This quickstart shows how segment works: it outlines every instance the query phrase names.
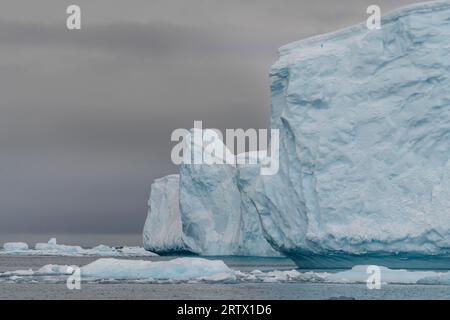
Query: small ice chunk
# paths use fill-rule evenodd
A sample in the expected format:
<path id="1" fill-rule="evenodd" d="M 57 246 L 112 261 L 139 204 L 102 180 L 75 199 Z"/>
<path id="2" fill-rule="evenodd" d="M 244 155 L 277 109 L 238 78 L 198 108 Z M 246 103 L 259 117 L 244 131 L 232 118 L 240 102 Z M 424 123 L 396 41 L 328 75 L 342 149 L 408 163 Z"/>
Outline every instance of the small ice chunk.
<path id="1" fill-rule="evenodd" d="M 129 246 L 112 247 L 101 244 L 91 248 L 83 248 L 80 246 L 58 244 L 56 238 L 52 238 L 46 243 L 37 243 L 34 249 L 30 249 L 26 243 L 22 242 L 10 242 L 3 245 L 4 250 L 0 250 L 0 255 L 23 255 L 40 256 L 44 255 L 55 256 L 103 256 L 101 257 L 110 256 L 158 256 L 154 253 L 143 249 L 145 248 L 135 246 L 127 247 Z"/>
<path id="2" fill-rule="evenodd" d="M 80 254 L 84 252 L 84 250 L 82 247 L 78 246 L 61 245 L 57 243 L 55 238 L 51 238 L 48 242 L 49 243 L 37 243 L 35 246 L 35 250 L 48 251 L 53 252 L 70 253 L 75 254 L 73 253 L 78 253 Z"/>
<path id="3" fill-rule="evenodd" d="M 122 248 L 121 247 L 120 252 L 123 254 L 121 255 L 132 256 L 158 256 L 158 255 L 152 252 L 146 250 L 142 247 L 134 246 L 126 246 Z"/>
<path id="4" fill-rule="evenodd" d="M 34 271 L 31 269 L 27 269 L 29 270 L 22 270 L 8 271 L 1 273 L 0 274 L 0 278 L 3 277 L 20 276 L 32 276 L 34 275 Z"/>
<path id="5" fill-rule="evenodd" d="M 28 250 L 29 248 L 27 243 L 21 242 L 11 242 L 3 244 L 3 247 L 5 251 L 19 251 Z"/>
<path id="6" fill-rule="evenodd" d="M 65 275 L 72 274 L 74 269 L 73 267 L 66 265 L 59 265 L 49 264 L 40 268 L 36 273 L 36 274 L 43 275 Z"/>
<path id="7" fill-rule="evenodd" d="M 105 245 L 101 244 L 96 246 L 91 249 L 94 252 L 106 252 L 115 251 L 115 248 L 110 248 L 112 247 Z"/>
<path id="8" fill-rule="evenodd" d="M 411 271 L 403 269 L 394 270 L 383 266 L 379 266 L 380 273 L 379 274 L 381 283 L 400 284 L 413 284 L 431 282 L 442 284 L 446 281 L 450 280 L 450 271 L 445 273 L 433 271 Z M 336 283 L 366 283 L 366 282 L 370 275 L 367 265 L 358 265 L 349 270 L 330 274 L 326 279 L 327 282 Z"/>

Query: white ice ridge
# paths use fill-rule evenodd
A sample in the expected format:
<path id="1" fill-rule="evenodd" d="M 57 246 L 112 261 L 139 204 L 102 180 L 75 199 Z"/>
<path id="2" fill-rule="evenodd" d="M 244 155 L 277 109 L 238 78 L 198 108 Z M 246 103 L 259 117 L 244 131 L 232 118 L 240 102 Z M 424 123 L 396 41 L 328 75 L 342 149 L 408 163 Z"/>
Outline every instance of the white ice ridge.
<path id="1" fill-rule="evenodd" d="M 157 254 L 148 251 L 141 247 L 126 246 L 120 247 L 112 247 L 104 245 L 99 245 L 95 247 L 86 249 L 79 246 L 57 244 L 56 239 L 52 238 L 46 243 L 37 243 L 34 249 L 29 249 L 28 244 L 21 242 L 11 242 L 3 244 L 3 250 L 0 250 L 0 255 L 29 255 L 38 256 L 42 255 L 59 256 L 157 256 Z"/>
<path id="2" fill-rule="evenodd" d="M 183 251 L 204 255 L 277 256 L 280 254 L 274 250 L 264 238 L 259 217 L 254 206 L 246 194 L 248 185 L 259 175 L 259 165 L 212 164 L 186 164 L 180 166 L 180 175 L 170 175 L 157 180 L 152 184 L 149 202 L 149 210 L 143 233 L 144 247 L 151 251 L 159 253 L 167 253 Z M 217 155 L 219 163 L 232 154 L 220 140 L 216 138 L 213 142 L 221 146 L 216 146 L 216 150 L 224 150 L 221 155 Z M 210 146 L 194 144 L 188 154 L 192 154 L 194 159 L 196 154 L 203 155 L 203 148 Z M 211 136 L 218 135 L 212 130 L 206 129 L 199 133 L 204 135 L 204 141 L 211 141 Z"/>
<path id="3" fill-rule="evenodd" d="M 200 258 L 179 258 L 167 261 L 158 261 L 128 260 L 109 258 L 101 258 L 80 268 L 80 282 L 119 281 L 132 281 L 150 283 L 178 283 L 182 282 L 197 283 L 208 282 L 235 283 L 256 283 L 260 282 L 271 283 L 299 282 L 308 283 L 366 284 L 369 278 L 366 265 L 355 266 L 350 270 L 338 272 L 326 272 L 287 270 L 276 270 L 263 272 L 259 270 L 245 272 L 231 269 L 222 260 L 211 260 Z M 380 266 L 380 285 L 395 284 L 450 285 L 450 272 L 395 270 Z M 36 271 L 30 270 L 19 270 L 0 273 L 0 282 L 5 281 L 21 282 L 34 281 L 63 281 L 76 270 L 76 266 L 56 265 L 46 265 Z"/>
<path id="4" fill-rule="evenodd" d="M 431 264 L 450 269 L 450 1 L 437 1 L 407 7 L 383 17 L 381 30 L 368 30 L 365 23 L 336 32 L 292 43 L 279 49 L 280 57 L 271 69 L 272 116 L 271 126 L 280 130 L 280 169 L 277 175 L 258 178 L 248 193 L 261 216 L 265 235 L 278 250 L 292 257 L 303 267 L 336 267 L 385 261 L 391 266 L 411 267 L 415 264 L 425 266 Z"/>

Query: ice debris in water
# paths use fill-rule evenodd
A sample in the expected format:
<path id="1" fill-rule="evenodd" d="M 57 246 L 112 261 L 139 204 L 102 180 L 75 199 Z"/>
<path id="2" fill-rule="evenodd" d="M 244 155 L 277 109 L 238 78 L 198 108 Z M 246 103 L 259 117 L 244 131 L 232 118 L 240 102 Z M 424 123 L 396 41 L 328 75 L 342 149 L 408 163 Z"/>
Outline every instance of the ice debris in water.
<path id="1" fill-rule="evenodd" d="M 100 245 L 87 249 L 80 246 L 66 245 L 58 244 L 56 238 L 52 238 L 46 243 L 37 243 L 34 249 L 30 249 L 26 243 L 22 242 L 11 242 L 3 244 L 3 250 L 0 250 L 0 255 L 32 255 L 37 256 L 41 255 L 62 256 L 157 256 L 157 254 L 148 251 L 141 247 L 130 246 L 118 247 L 112 247 L 104 245 Z"/>
<path id="2" fill-rule="evenodd" d="M 222 260 L 212 260 L 201 258 L 190 258 L 186 257 L 165 261 L 128 260 L 109 258 L 102 258 L 81 267 L 81 281 L 87 282 L 118 281 L 131 281 L 151 283 L 182 282 L 196 283 L 201 282 L 244 283 L 253 283 L 257 282 L 274 283 L 294 282 L 311 283 L 348 284 L 366 284 L 369 278 L 368 265 L 358 265 L 349 270 L 336 272 L 324 272 L 293 270 L 279 270 L 265 271 L 255 270 L 248 273 L 230 268 Z M 430 285 L 450 285 L 450 272 L 407 270 L 401 269 L 397 270 L 379 266 L 380 283 L 384 285 L 389 284 L 398 284 L 409 285 L 413 284 Z M 0 281 L 25 281 L 29 279 L 47 281 L 53 278 L 62 280 L 76 270 L 76 266 L 56 265 L 47 265 L 35 271 L 29 270 L 6 271 L 0 274 Z"/>

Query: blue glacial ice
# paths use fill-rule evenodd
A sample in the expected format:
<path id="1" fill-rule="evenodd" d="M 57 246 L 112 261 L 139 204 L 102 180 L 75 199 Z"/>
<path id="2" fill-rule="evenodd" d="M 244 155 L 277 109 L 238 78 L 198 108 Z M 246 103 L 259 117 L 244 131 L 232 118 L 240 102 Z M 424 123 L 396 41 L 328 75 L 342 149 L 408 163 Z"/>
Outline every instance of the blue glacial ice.
<path id="1" fill-rule="evenodd" d="M 271 127 L 280 130 L 280 161 L 278 174 L 261 177 L 256 166 L 208 165 L 181 165 L 179 196 L 182 243 L 191 251 L 201 254 L 238 254 L 242 252 L 257 255 L 267 250 L 267 243 L 280 252 L 294 259 L 301 268 L 337 268 L 368 264 L 377 264 L 398 268 L 450 268 L 450 6 L 450 1 L 436 1 L 403 8 L 384 16 L 381 30 L 369 30 L 364 23 L 339 31 L 288 44 L 279 50 L 279 59 L 270 69 L 272 110 Z M 247 217 L 250 227 L 245 228 Z"/>
<path id="2" fill-rule="evenodd" d="M 397 267 L 450 267 L 450 18 L 450 1 L 440 1 L 406 7 L 383 17 L 381 30 L 368 30 L 365 23 L 336 32 L 292 43 L 281 48 L 279 59 L 271 68 L 272 117 L 271 126 L 280 130 L 280 169 L 277 175 L 258 178 L 251 191 L 251 197 L 260 215 L 267 238 L 278 250 L 295 259 L 301 267 L 347 267 L 355 264 L 376 263 Z"/>
<path id="3" fill-rule="evenodd" d="M 180 168 L 180 175 L 170 175 L 157 180 L 152 184 L 149 202 L 149 210 L 143 233 L 144 247 L 151 251 L 159 253 L 189 252 L 202 255 L 279 256 L 278 252 L 274 250 L 264 238 L 258 213 L 246 193 L 247 188 L 259 174 L 259 167 L 255 165 L 219 164 L 183 164 Z M 215 155 L 217 161 L 222 163 L 225 158 L 236 158 L 218 138 L 213 141 L 219 146 L 215 150 L 224 150 L 223 154 Z M 203 154 L 203 149 L 211 144 L 193 144 L 189 148 L 188 154 L 194 158 L 196 154 Z M 210 137 L 218 135 L 212 130 L 205 129 L 199 132 L 205 137 L 204 141 L 211 141 Z M 190 137 L 185 138 L 190 141 Z"/>

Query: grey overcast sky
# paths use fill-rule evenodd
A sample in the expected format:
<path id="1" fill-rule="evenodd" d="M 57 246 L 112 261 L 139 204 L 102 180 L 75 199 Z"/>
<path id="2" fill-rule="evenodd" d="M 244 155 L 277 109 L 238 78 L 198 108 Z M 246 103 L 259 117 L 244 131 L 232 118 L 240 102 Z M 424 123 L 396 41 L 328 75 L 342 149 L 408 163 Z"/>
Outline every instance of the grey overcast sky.
<path id="1" fill-rule="evenodd" d="M 365 20 L 367 5 L 377 3 L 384 13 L 398 7 L 419 1 L 405 0 L 294 0 L 202 0 L 90 1 L 74 0 L 34 1 L 2 0 L 0 12 L 0 233 L 52 233 L 140 233 L 146 216 L 149 190 L 152 179 L 178 171 L 170 162 L 170 134 L 176 128 L 190 128 L 195 120 L 202 120 L 205 127 L 228 128 L 264 128 L 268 126 L 270 113 L 268 70 L 277 57 L 277 49 L 284 44 L 313 35 L 331 31 Z M 70 31 L 65 28 L 66 7 L 71 4 L 80 5 L 82 12 L 82 31 Z"/>

